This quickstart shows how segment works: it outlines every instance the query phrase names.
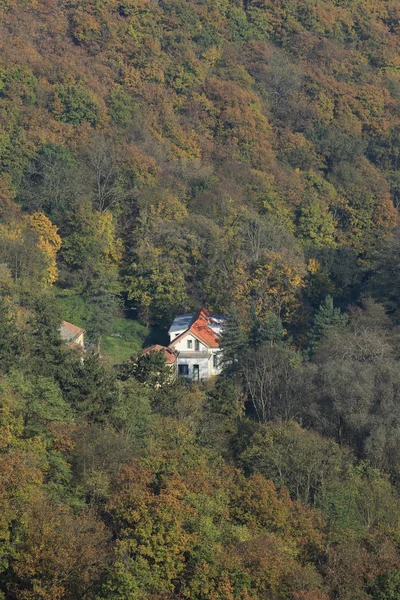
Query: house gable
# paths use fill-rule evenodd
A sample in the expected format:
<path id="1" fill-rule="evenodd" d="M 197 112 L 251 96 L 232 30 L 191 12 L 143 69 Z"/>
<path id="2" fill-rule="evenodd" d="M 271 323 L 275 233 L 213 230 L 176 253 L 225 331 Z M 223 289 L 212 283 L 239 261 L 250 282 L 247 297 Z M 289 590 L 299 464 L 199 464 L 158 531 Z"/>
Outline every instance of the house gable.
<path id="1" fill-rule="evenodd" d="M 170 348 L 175 348 L 181 344 L 181 342 L 183 342 L 189 338 L 192 338 L 198 341 L 200 345 L 204 347 L 208 350 L 209 346 L 203 342 L 203 340 L 190 328 L 171 341 L 169 345 Z M 190 350 L 190 348 L 181 348 L 180 351 L 183 351 Z"/>
<path id="2" fill-rule="evenodd" d="M 179 332 L 176 336 L 177 328 L 171 327 L 169 331 L 171 337 L 175 333 L 176 337 L 171 340 L 170 345 L 175 346 L 182 338 L 182 336 L 186 335 L 190 332 L 201 343 L 208 348 L 219 348 L 219 338 L 220 322 L 215 322 L 211 313 L 206 309 L 202 307 L 194 316 L 190 313 L 186 322 L 189 326 L 185 331 Z M 184 322 L 183 316 L 181 315 L 174 321 Z"/>

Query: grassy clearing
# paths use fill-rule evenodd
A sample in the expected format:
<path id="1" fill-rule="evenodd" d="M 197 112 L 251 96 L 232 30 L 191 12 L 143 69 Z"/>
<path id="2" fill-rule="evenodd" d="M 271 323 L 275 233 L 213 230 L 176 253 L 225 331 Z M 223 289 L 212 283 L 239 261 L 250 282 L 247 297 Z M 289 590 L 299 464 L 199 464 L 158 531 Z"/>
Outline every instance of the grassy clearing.
<path id="1" fill-rule="evenodd" d="M 144 346 L 156 343 L 153 332 L 147 327 L 135 319 L 119 316 L 113 320 L 110 333 L 104 336 L 101 345 L 101 355 L 111 364 L 116 364 L 128 359 L 142 349 Z M 68 321 L 83 328 L 88 329 L 88 324 L 90 321 L 90 312 L 87 305 L 82 297 L 78 295 L 68 295 L 61 293 L 58 298 L 61 307 L 64 320 Z M 160 337 L 156 333 L 156 338 Z"/>
<path id="2" fill-rule="evenodd" d="M 90 316 L 87 306 L 82 297 L 78 295 L 61 295 L 62 294 L 56 296 L 61 307 L 63 319 L 85 329 L 89 320 Z"/>
<path id="3" fill-rule="evenodd" d="M 137 321 L 132 319 L 122 318 L 115 318 L 113 322 L 112 333 L 103 337 L 101 348 L 101 354 L 113 364 L 116 364 L 128 359 L 142 348 L 149 335 L 149 328 Z"/>

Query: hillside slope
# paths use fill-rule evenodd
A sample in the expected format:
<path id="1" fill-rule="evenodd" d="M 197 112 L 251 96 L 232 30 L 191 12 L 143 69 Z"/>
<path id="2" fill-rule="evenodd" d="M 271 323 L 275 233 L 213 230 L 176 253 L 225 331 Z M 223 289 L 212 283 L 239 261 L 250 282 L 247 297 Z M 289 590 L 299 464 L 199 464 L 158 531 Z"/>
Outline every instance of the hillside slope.
<path id="1" fill-rule="evenodd" d="M 0 600 L 398 600 L 400 593 L 400 237 L 397 225 L 399 197 L 400 9 L 397 0 L 0 0 Z M 166 327 L 177 311 L 195 309 L 203 305 L 228 316 L 222 339 L 222 374 L 203 383 L 173 378 L 160 353 L 138 353 L 141 346 L 166 342 Z M 59 328 L 64 319 L 87 329 L 87 352 L 62 343 Z"/>
<path id="2" fill-rule="evenodd" d="M 58 228 L 63 243 L 58 255 L 59 283 L 90 299 L 97 295 L 103 312 L 115 307 L 120 292 L 145 322 L 167 323 L 177 308 L 206 304 L 213 309 L 247 311 L 250 302 L 260 316 L 274 312 L 290 324 L 307 322 L 308 314 L 329 292 L 345 303 L 356 298 L 361 267 L 379 241 L 396 226 L 400 182 L 398 176 L 399 60 L 399 8 L 396 2 L 355 0 L 205 1 L 44 1 L 24 2 L 3 0 L 0 7 L 0 169 L 3 211 L 10 220 L 9 202 L 14 200 L 25 213 L 43 212 Z M 2 259 L 14 271 L 13 249 L 1 249 Z M 34 267 L 21 264 L 18 270 L 30 272 Z"/>

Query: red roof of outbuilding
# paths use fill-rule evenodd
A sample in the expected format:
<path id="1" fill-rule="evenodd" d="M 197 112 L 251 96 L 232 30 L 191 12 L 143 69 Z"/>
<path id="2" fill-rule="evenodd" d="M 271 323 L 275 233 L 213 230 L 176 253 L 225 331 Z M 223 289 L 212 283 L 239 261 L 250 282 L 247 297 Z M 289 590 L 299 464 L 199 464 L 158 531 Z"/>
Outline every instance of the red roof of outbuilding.
<path id="1" fill-rule="evenodd" d="M 85 333 L 85 330 L 73 324 L 66 321 L 62 321 L 60 331 L 62 339 L 70 341 L 75 339 L 80 335 Z"/>
<path id="2" fill-rule="evenodd" d="M 140 356 L 148 354 L 152 351 L 163 352 L 166 360 L 166 364 L 171 365 L 175 363 L 177 358 L 177 352 L 170 348 L 166 347 L 157 344 L 150 347 L 146 348 L 140 352 L 139 352 L 138 356 Z"/>

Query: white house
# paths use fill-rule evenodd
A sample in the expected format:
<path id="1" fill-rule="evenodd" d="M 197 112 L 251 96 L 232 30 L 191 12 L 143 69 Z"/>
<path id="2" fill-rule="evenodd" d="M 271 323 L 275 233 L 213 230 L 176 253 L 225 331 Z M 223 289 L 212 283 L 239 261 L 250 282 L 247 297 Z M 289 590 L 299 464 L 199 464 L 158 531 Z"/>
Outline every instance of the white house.
<path id="1" fill-rule="evenodd" d="M 189 313 L 177 316 L 169 329 L 170 342 L 169 347 L 177 352 L 177 370 L 178 376 L 198 381 L 206 379 L 221 372 L 219 339 L 223 329 L 225 321 L 224 317 L 212 314 L 208 309 L 203 308 L 195 313 Z"/>

